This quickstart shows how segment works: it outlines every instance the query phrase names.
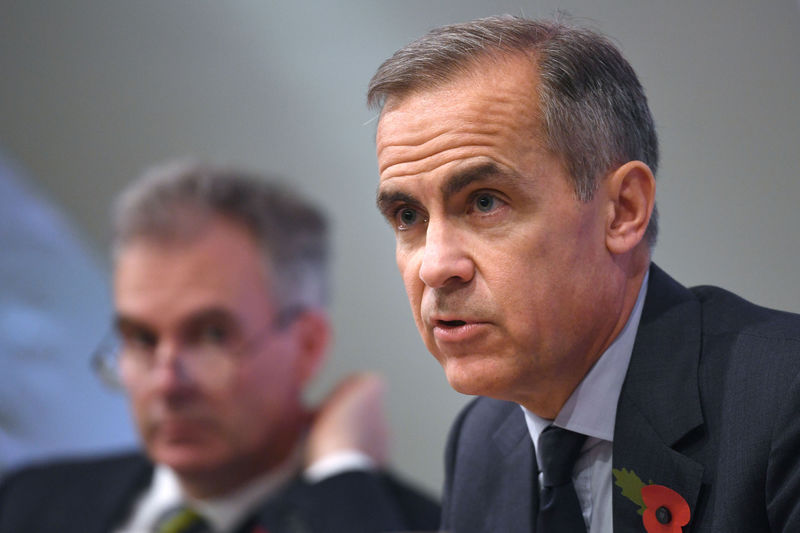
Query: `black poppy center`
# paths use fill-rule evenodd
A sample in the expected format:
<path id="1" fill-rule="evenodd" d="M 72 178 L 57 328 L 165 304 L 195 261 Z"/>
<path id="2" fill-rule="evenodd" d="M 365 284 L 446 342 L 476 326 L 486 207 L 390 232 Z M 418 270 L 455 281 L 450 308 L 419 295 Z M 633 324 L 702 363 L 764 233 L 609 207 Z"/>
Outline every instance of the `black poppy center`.
<path id="1" fill-rule="evenodd" d="M 671 513 L 667 507 L 661 506 L 656 510 L 655 515 L 659 523 L 663 524 L 667 524 L 671 522 L 672 518 Z"/>

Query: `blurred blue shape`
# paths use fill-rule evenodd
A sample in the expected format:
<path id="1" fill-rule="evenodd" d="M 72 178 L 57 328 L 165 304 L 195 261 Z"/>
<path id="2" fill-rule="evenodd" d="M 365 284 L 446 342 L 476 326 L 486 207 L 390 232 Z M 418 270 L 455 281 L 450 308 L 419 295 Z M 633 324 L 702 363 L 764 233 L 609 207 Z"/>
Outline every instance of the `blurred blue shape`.
<path id="1" fill-rule="evenodd" d="M 111 313 L 107 277 L 69 223 L 55 207 L 36 191 L 11 162 L 0 154 L 0 473 L 21 464 L 54 456 L 100 453 L 131 446 L 136 442 L 124 396 L 104 388 L 91 371 L 88 358 L 109 327 Z"/>

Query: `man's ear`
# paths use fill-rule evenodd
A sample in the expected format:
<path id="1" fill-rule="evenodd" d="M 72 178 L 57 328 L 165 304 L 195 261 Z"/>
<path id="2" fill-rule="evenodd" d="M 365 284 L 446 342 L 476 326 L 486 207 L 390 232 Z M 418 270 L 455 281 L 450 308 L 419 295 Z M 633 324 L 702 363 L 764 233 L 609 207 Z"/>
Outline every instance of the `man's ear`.
<path id="1" fill-rule="evenodd" d="M 305 309 L 297 316 L 291 326 L 298 353 L 298 381 L 303 386 L 313 379 L 321 368 L 330 345 L 332 332 L 328 315 L 323 309 Z"/>
<path id="2" fill-rule="evenodd" d="M 655 180 L 652 172 L 646 164 L 640 161 L 630 161 L 616 169 L 607 179 L 609 206 L 608 221 L 606 229 L 606 244 L 609 251 L 615 254 L 623 254 L 635 248 L 643 239 L 654 207 L 655 197 Z"/>

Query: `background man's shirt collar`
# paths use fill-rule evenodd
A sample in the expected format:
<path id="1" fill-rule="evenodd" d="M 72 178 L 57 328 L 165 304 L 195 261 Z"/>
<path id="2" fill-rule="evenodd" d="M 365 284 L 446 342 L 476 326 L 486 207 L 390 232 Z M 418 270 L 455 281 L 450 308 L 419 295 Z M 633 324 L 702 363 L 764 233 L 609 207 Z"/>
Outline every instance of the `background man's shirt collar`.
<path id="1" fill-rule="evenodd" d="M 177 476 L 172 470 L 163 465 L 156 465 L 151 483 L 136 503 L 132 515 L 125 525 L 115 531 L 115 533 L 130 533 L 150 530 L 155 521 L 168 509 L 183 504 L 189 505 L 209 522 L 215 532 L 230 533 L 261 504 L 276 493 L 299 472 L 302 464 L 303 446 L 298 446 L 291 456 L 281 465 L 230 494 L 217 498 L 206 500 L 195 500 L 184 495 Z"/>

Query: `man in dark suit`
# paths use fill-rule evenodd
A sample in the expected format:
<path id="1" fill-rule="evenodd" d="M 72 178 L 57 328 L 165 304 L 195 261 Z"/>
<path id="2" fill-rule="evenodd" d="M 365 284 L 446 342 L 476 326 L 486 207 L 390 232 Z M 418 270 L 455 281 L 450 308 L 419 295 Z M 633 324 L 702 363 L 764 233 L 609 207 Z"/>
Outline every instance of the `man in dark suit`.
<path id="1" fill-rule="evenodd" d="M 438 505 L 382 470 L 386 457 L 386 434 L 380 406 L 381 382 L 372 376 L 356 376 L 344 382 L 316 413 L 306 408 L 301 394 L 322 363 L 329 341 L 329 323 L 326 311 L 326 225 L 321 213 L 285 188 L 242 173 L 190 164 L 175 164 L 157 168 L 130 187 L 117 204 L 114 249 L 115 331 L 109 342 L 98 351 L 95 361 L 105 378 L 126 391 L 145 453 L 41 465 L 9 476 L 0 488 L 0 532 L 161 533 L 195 532 L 240 533 L 382 532 L 436 527 L 439 520 Z"/>
<path id="2" fill-rule="evenodd" d="M 684 288 L 649 261 L 657 233 L 654 197 L 658 155 L 657 138 L 644 92 L 632 68 L 610 41 L 595 32 L 557 22 L 495 17 L 436 29 L 397 52 L 380 67 L 369 85 L 368 102 L 381 110 L 376 138 L 380 180 L 377 205 L 395 231 L 397 260 L 420 334 L 456 391 L 480 396 L 458 416 L 447 451 L 442 527 L 454 532 L 725 532 L 800 531 L 800 316 L 760 308 L 716 287 Z"/>

